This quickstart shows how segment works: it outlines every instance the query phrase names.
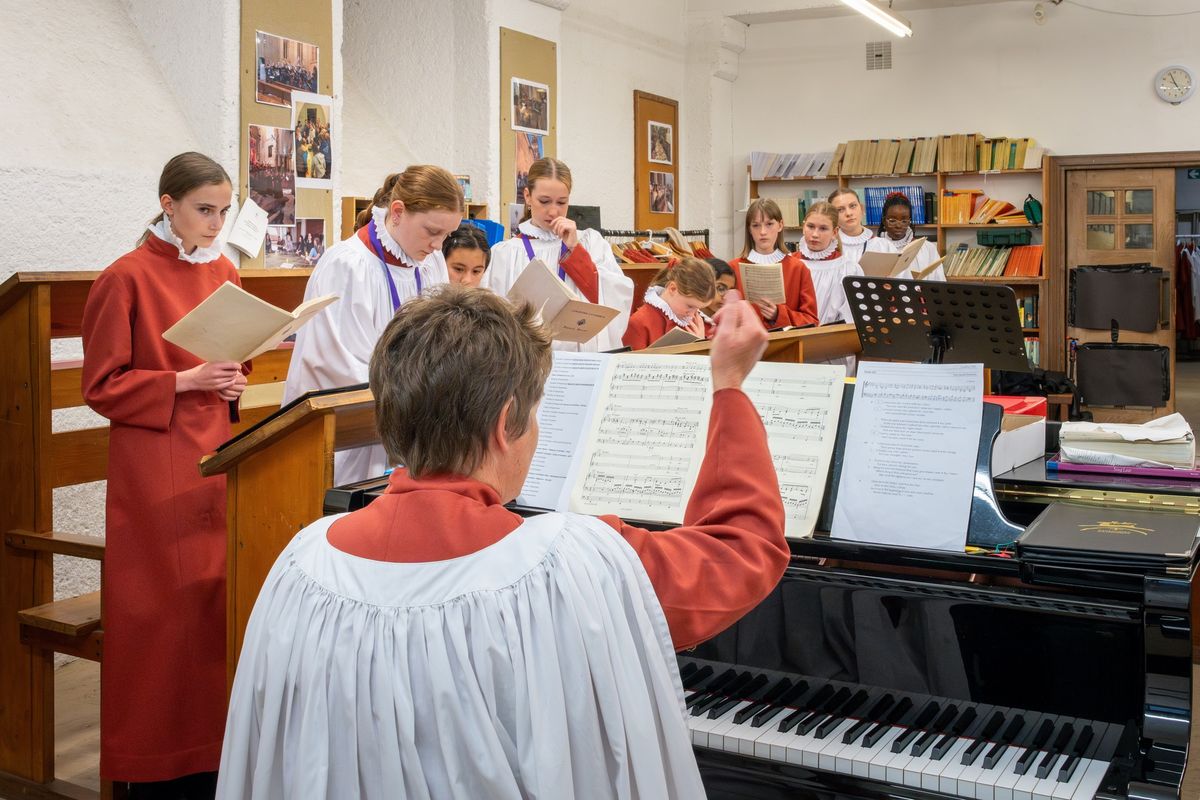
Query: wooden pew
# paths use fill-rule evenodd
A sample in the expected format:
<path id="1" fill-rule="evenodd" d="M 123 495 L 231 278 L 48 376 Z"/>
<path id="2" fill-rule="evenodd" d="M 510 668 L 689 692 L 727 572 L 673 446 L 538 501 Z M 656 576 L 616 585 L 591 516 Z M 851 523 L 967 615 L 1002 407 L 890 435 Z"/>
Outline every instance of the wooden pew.
<path id="1" fill-rule="evenodd" d="M 88 798 L 96 793 L 54 779 L 53 653 L 57 651 L 99 661 L 103 634 L 101 593 L 53 601 L 53 556 L 59 554 L 103 561 L 104 539 L 54 531 L 52 489 L 106 478 L 108 427 L 53 433 L 52 411 L 81 407 L 81 362 L 51 362 L 51 340 L 79 336 L 84 306 L 97 271 L 16 273 L 0 284 L 0 442 L 0 536 L 0 759 L 0 793 L 21 791 L 21 796 Z M 279 383 L 285 377 L 291 349 L 283 348 L 256 359 L 243 405 L 241 429 L 263 418 L 278 407 Z M 291 308 L 300 303 L 311 269 L 246 270 L 240 274 L 246 290 L 279 306 Z"/>

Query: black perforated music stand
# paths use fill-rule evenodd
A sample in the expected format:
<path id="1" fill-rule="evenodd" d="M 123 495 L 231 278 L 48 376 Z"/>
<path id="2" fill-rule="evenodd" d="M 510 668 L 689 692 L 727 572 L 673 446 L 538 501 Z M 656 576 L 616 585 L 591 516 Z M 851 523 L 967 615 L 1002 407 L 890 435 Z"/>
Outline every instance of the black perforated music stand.
<path id="1" fill-rule="evenodd" d="M 864 356 L 881 359 L 930 363 L 982 363 L 986 368 L 1023 372 L 1031 371 L 1013 289 L 1003 285 L 849 276 L 842 280 Z"/>

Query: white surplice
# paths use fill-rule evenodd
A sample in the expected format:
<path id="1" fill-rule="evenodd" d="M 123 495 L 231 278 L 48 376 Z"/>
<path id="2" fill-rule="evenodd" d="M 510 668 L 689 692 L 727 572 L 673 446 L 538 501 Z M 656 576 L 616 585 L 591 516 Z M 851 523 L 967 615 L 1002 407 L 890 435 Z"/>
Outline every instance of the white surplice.
<path id="1" fill-rule="evenodd" d="M 593 517 L 551 513 L 528 519 L 500 541 L 467 556 L 431 563 L 384 563 L 346 554 L 329 544 L 326 531 L 338 517 L 323 518 L 297 534 L 269 573 L 250 617 L 230 699 L 217 797 L 254 799 L 386 798 L 487 800 L 614 798 L 663 800 L 705 797 L 691 745 L 682 690 L 666 620 L 648 577 L 634 550 L 611 528 Z"/>
<path id="2" fill-rule="evenodd" d="M 844 277 L 863 274 L 858 262 L 849 258 L 844 254 L 836 258 L 822 261 L 803 259 L 810 272 L 813 280 L 818 312 L 818 323 L 822 325 L 837 322 L 853 322 L 851 313 L 842 282 Z"/>
<path id="3" fill-rule="evenodd" d="M 309 391 L 339 388 L 367 382 L 370 358 L 376 343 L 394 313 L 390 291 L 382 260 L 355 235 L 334 245 L 321 257 L 306 286 L 305 300 L 336 293 L 340 299 L 322 311 L 298 331 L 285 386 L 283 402 L 288 402 Z M 406 267 L 388 266 L 401 303 L 417 296 L 416 271 L 420 270 L 423 292 L 449 281 L 443 254 L 436 250 L 419 263 L 405 253 L 383 225 L 387 210 L 376 206 L 373 212 L 381 245 Z M 342 484 L 380 475 L 389 466 L 382 446 L 376 445 L 335 452 L 335 483 Z"/>
<path id="4" fill-rule="evenodd" d="M 914 270 L 919 272 L 925 269 L 940 258 L 936 245 L 929 241 L 925 241 L 922 246 L 912 264 L 905 270 L 895 277 L 902 279 L 912 279 Z M 885 236 L 875 238 L 866 243 L 865 252 L 896 253 L 900 252 L 897 245 L 886 237 Z M 941 264 L 928 275 L 921 280 L 945 281 L 946 277 Z"/>
<path id="5" fill-rule="evenodd" d="M 622 347 L 622 338 L 628 325 L 634 289 L 633 281 L 620 268 L 607 241 L 595 229 L 578 230 L 579 246 L 583 246 L 597 268 L 598 278 L 598 304 L 618 310 L 619 314 L 595 337 L 588 343 L 554 342 L 553 349 L 589 352 L 605 351 Z M 484 275 L 481 285 L 502 296 L 506 295 L 530 260 L 522 238 L 514 237 L 492 247 L 490 264 Z M 540 229 L 527 220 L 520 224 L 519 231 L 529 237 L 535 258 L 541 260 L 556 273 L 562 252 L 562 240 L 550 232 Z M 578 295 L 583 295 L 568 274 L 563 282 Z"/>
<path id="6" fill-rule="evenodd" d="M 856 236 L 850 236 L 839 230 L 839 235 L 842 245 L 843 253 L 848 259 L 854 263 L 859 263 L 861 259 L 862 254 L 868 243 L 875 239 L 876 235 L 874 231 L 864 226 L 862 232 Z"/>

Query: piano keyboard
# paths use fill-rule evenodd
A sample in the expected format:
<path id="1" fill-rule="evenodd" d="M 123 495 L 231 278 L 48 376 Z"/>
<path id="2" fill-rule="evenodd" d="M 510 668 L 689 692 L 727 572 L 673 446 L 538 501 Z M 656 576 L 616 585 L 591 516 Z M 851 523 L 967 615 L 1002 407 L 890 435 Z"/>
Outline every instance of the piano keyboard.
<path id="1" fill-rule="evenodd" d="M 820 679 L 682 659 L 681 671 L 694 746 L 979 800 L 1091 800 L 1099 790 L 1117 747 L 1124 726 L 1062 716 L 854 685 Z"/>

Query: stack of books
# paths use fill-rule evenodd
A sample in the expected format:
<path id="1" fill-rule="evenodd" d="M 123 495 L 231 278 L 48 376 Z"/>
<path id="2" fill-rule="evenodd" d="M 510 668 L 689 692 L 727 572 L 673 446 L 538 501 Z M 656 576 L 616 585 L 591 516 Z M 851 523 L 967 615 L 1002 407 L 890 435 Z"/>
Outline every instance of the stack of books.
<path id="1" fill-rule="evenodd" d="M 993 222 L 999 215 L 1011 213 L 1015 208 L 1012 204 L 1006 201 L 988 198 L 982 195 L 974 213 L 968 221 L 972 224 L 985 224 Z M 1024 216 L 1022 210 L 1020 216 Z"/>
<path id="2" fill-rule="evenodd" d="M 1044 149 L 1036 145 L 1036 140 L 1031 137 L 1021 138 L 981 138 L 977 143 L 977 159 L 979 171 L 1003 171 L 1041 168 Z"/>
<path id="3" fill-rule="evenodd" d="M 1043 245 L 1024 245 L 1012 247 L 1004 273 L 1005 277 L 1039 277 L 1041 273 L 1043 256 Z"/>
<path id="4" fill-rule="evenodd" d="M 993 224 L 1008 225 L 1028 225 L 1029 221 L 1025 215 L 1024 210 L 1020 208 L 1012 207 L 1011 210 L 994 216 L 991 221 Z"/>
<path id="5" fill-rule="evenodd" d="M 944 264 L 945 275 L 952 277 L 994 277 L 1003 275 L 1012 249 L 1007 247 L 972 247 L 962 242 L 948 258 Z"/>
<path id="6" fill-rule="evenodd" d="M 970 221 L 974 213 L 975 197 L 984 195 L 982 190 L 974 189 L 966 190 L 945 190 L 942 195 L 940 206 L 941 224 L 965 224 Z"/>
<path id="7" fill-rule="evenodd" d="M 1059 462 L 1097 465 L 1162 467 L 1190 470 L 1195 467 L 1195 438 L 1189 425 L 1181 414 L 1175 413 L 1141 424 L 1078 422 L 1063 422 L 1060 434 L 1060 449 Z"/>
<path id="8" fill-rule="evenodd" d="M 883 209 L 887 196 L 895 192 L 899 192 L 905 195 L 912 205 L 912 216 L 911 223 L 915 225 L 922 225 L 927 224 L 928 220 L 926 213 L 925 194 L 924 188 L 918 185 L 906 186 L 868 187 L 864 190 L 864 202 L 866 210 L 866 225 L 873 227 L 880 225 L 882 221 Z"/>
<path id="9" fill-rule="evenodd" d="M 852 140 L 838 145 L 834 153 L 829 175 L 863 175 L 926 174 L 931 173 L 936 169 L 938 137 L 924 138 L 860 140 Z"/>

